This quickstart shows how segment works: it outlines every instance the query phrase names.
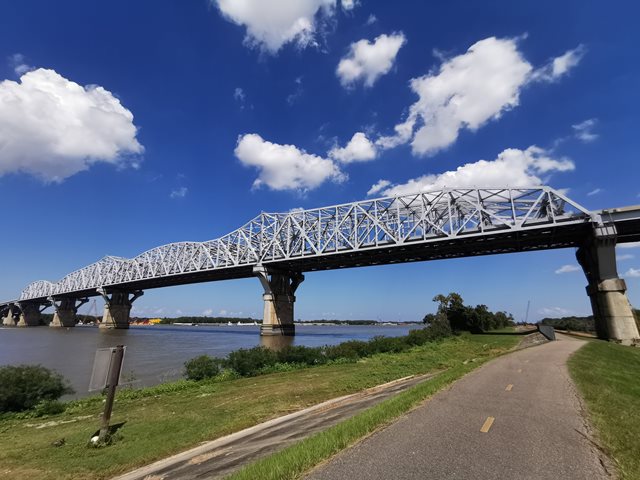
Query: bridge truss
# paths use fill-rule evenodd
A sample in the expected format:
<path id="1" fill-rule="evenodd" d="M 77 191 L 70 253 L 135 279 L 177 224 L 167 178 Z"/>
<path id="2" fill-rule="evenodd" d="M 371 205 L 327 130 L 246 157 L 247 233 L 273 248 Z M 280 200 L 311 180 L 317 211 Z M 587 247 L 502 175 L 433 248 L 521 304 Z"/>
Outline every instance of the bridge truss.
<path id="1" fill-rule="evenodd" d="M 19 301 L 40 300 L 52 297 L 97 295 L 98 289 L 148 288 L 204 281 L 251 276 L 254 265 L 263 265 L 295 271 L 304 271 L 505 252 L 544 248 L 555 248 L 575 245 L 580 235 L 594 222 L 599 222 L 599 217 L 566 197 L 563 193 L 548 187 L 511 189 L 450 189 L 363 201 L 306 210 L 295 210 L 285 213 L 262 213 L 238 229 L 218 239 L 201 242 L 180 242 L 154 248 L 131 259 L 109 256 L 69 274 L 57 282 L 35 281 L 22 291 Z"/>

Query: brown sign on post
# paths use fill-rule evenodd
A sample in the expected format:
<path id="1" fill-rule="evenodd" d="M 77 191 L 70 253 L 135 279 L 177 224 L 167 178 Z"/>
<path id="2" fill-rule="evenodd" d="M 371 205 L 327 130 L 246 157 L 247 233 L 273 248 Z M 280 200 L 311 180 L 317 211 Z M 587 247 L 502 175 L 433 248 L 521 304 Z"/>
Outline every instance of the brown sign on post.
<path id="1" fill-rule="evenodd" d="M 102 417 L 98 441 L 101 442 L 107 438 L 109 431 L 109 424 L 115 396 L 116 388 L 119 382 L 125 350 L 127 348 L 123 345 L 117 345 L 119 346 L 97 350 L 91 379 L 89 389 L 89 391 L 107 389 L 105 408 Z"/>

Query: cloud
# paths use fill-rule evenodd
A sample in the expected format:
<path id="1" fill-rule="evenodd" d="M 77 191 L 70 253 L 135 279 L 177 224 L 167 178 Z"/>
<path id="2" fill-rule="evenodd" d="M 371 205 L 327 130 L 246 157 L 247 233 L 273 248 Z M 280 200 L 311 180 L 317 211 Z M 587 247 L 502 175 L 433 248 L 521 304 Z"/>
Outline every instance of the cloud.
<path id="1" fill-rule="evenodd" d="M 522 89 L 533 81 L 550 81 L 562 76 L 579 61 L 576 52 L 573 57 L 568 53 L 550 63 L 550 67 L 535 72 L 531 64 L 525 60 L 518 48 L 518 39 L 500 39 L 492 37 L 475 42 L 465 53 L 449 59 L 444 58 L 439 69 L 428 74 L 411 80 L 410 87 L 419 98 L 410 108 L 406 119 L 394 127 L 395 133 L 389 136 L 381 136 L 376 143 L 383 148 L 393 148 L 410 142 L 414 155 L 433 155 L 454 143 L 462 129 L 475 131 L 489 121 L 500 118 L 503 113 L 517 106 Z M 553 63 L 558 63 L 554 71 Z"/>
<path id="2" fill-rule="evenodd" d="M 13 68 L 16 75 L 21 76 L 29 71 L 33 70 L 33 67 L 27 64 L 24 55 L 19 53 L 15 53 L 9 57 L 9 65 Z"/>
<path id="3" fill-rule="evenodd" d="M 274 55 L 283 46 L 288 43 L 294 43 L 301 48 L 316 44 L 315 36 L 318 29 L 318 24 L 333 16 L 335 12 L 336 0 L 214 0 L 221 14 L 229 21 L 246 28 L 245 44 L 256 47 Z"/>
<path id="4" fill-rule="evenodd" d="M 383 190 L 387 187 L 391 185 L 391 183 L 389 180 L 381 179 L 378 182 L 373 185 L 372 186 L 367 193 L 367 196 L 372 196 L 377 194 Z"/>
<path id="5" fill-rule="evenodd" d="M 406 183 L 386 188 L 383 193 L 390 196 L 407 194 L 441 189 L 445 187 L 455 188 L 508 186 L 515 188 L 538 186 L 545 183 L 540 175 L 548 175 L 554 172 L 564 172 L 574 170 L 575 166 L 573 162 L 566 158 L 554 158 L 545 150 L 534 145 L 525 150 L 513 149 L 507 149 L 500 153 L 495 160 L 481 160 L 463 165 L 454 170 L 438 174 L 429 174 L 410 180 Z"/>
<path id="6" fill-rule="evenodd" d="M 571 126 L 575 132 L 575 137 L 586 143 L 592 142 L 600 136 L 592 132 L 594 128 L 597 123 L 597 119 L 592 118 Z"/>
<path id="7" fill-rule="evenodd" d="M 211 316 L 213 313 L 213 309 L 209 308 L 210 309 L 205 309 L 202 313 L 203 316 Z"/>
<path id="8" fill-rule="evenodd" d="M 244 103 L 246 96 L 243 89 L 240 87 L 236 87 L 234 91 L 234 99 L 242 104 L 244 104 Z"/>
<path id="9" fill-rule="evenodd" d="M 574 265 L 570 264 L 566 264 L 555 270 L 555 274 L 560 274 L 576 272 L 581 271 L 581 267 Z"/>
<path id="10" fill-rule="evenodd" d="M 287 104 L 291 106 L 297 102 L 303 94 L 304 90 L 302 84 L 302 77 L 296 77 L 295 82 L 296 87 L 294 92 L 290 94 L 286 97 Z"/>
<path id="11" fill-rule="evenodd" d="M 332 160 L 309 154 L 293 145 L 282 145 L 266 141 L 259 134 L 246 134 L 239 137 L 234 153 L 241 163 L 247 166 L 257 167 L 259 171 L 258 177 L 253 184 L 254 189 L 265 185 L 274 190 L 296 190 L 303 191 L 316 188 L 325 181 L 342 182 L 347 178 Z"/>
<path id="12" fill-rule="evenodd" d="M 545 307 L 538 310 L 538 313 L 550 317 L 559 317 L 572 315 L 574 311 L 559 307 Z"/>
<path id="13" fill-rule="evenodd" d="M 377 143 L 384 148 L 391 148 L 410 141 L 414 155 L 431 155 L 453 143 L 457 138 L 460 130 L 466 128 L 474 131 L 489 120 L 499 118 L 502 112 L 518 105 L 520 90 L 527 83 L 532 67 L 518 51 L 516 39 L 499 39 L 491 37 L 473 44 L 465 53 L 443 62 L 438 71 L 410 80 L 410 87 L 420 98 L 411 106 L 406 120 L 395 127 L 396 135 L 380 138 Z"/>
<path id="14" fill-rule="evenodd" d="M 620 243 L 616 245 L 616 247 L 622 249 L 626 249 L 639 248 L 640 246 L 640 242 L 628 242 L 626 243 Z"/>
<path id="15" fill-rule="evenodd" d="M 636 257 L 632 254 L 623 254 L 621 255 L 617 255 L 616 257 L 617 261 L 622 261 L 629 260 L 634 258 Z"/>
<path id="16" fill-rule="evenodd" d="M 371 87 L 379 77 L 389 72 L 393 65 L 398 52 L 405 42 L 405 36 L 400 32 L 389 35 L 383 34 L 379 36 L 372 42 L 364 39 L 351 44 L 349 53 L 340 60 L 336 72 L 343 86 L 350 87 L 355 83 L 362 80 L 367 87 Z"/>
<path id="17" fill-rule="evenodd" d="M 577 66 L 586 53 L 586 49 L 583 45 L 579 45 L 576 49 L 569 50 L 562 55 L 554 58 L 549 62 L 532 73 L 532 81 L 536 81 L 555 82 L 567 74 L 573 68 Z"/>
<path id="18" fill-rule="evenodd" d="M 359 6 L 359 1 L 357 0 L 341 0 L 341 4 L 342 8 L 346 11 L 350 11 L 354 9 L 358 4 Z"/>
<path id="19" fill-rule="evenodd" d="M 624 277 L 633 278 L 640 278 L 640 269 L 629 268 L 629 270 L 623 274 Z"/>
<path id="20" fill-rule="evenodd" d="M 366 21 L 365 25 L 369 26 L 372 25 L 378 21 L 377 17 L 373 14 L 370 14 Z"/>
<path id="21" fill-rule="evenodd" d="M 329 152 L 330 157 L 343 163 L 364 162 L 375 159 L 377 155 L 377 151 L 375 146 L 366 136 L 364 132 L 356 132 L 346 146 L 342 148 L 336 147 Z"/>
<path id="22" fill-rule="evenodd" d="M 128 164 L 136 166 L 130 155 L 141 154 L 145 148 L 136 140 L 137 129 L 133 122 L 133 116 L 112 93 L 100 86 L 90 85 L 84 87 L 63 77 L 53 70 L 40 68 L 23 74 L 18 82 L 7 80 L 0 82 L 0 176 L 20 172 L 35 176 L 45 182 L 60 182 L 100 161 L 120 167 Z"/>
<path id="23" fill-rule="evenodd" d="M 602 189 L 600 188 L 596 188 L 587 193 L 587 196 L 593 196 L 598 194 L 602 192 Z"/>
<path id="24" fill-rule="evenodd" d="M 170 194 L 170 198 L 172 199 L 183 198 L 187 195 L 188 191 L 188 187 L 179 187 L 179 188 L 172 190 Z"/>

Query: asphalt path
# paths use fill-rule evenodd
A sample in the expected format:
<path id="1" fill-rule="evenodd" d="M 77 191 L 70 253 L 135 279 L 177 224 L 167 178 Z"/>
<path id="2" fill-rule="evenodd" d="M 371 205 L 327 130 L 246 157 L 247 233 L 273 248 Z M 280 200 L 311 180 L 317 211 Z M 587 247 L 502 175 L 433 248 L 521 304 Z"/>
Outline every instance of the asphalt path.
<path id="1" fill-rule="evenodd" d="M 583 345 L 584 341 L 558 334 L 557 341 L 526 349 L 498 358 L 466 376 L 390 426 L 376 433 L 317 468 L 306 477 L 310 480 L 401 479 L 610 479 L 614 474 L 608 461 L 595 444 L 579 397 L 569 376 L 566 363 L 570 355 Z"/>
<path id="2" fill-rule="evenodd" d="M 271 454 L 318 432 L 326 429 L 402 391 L 434 377 L 436 373 L 403 378 L 350 395 L 330 400 L 314 406 L 255 426 L 236 433 L 201 445 L 189 450 L 120 476 L 113 480 L 181 480 L 221 478 L 250 463 Z"/>

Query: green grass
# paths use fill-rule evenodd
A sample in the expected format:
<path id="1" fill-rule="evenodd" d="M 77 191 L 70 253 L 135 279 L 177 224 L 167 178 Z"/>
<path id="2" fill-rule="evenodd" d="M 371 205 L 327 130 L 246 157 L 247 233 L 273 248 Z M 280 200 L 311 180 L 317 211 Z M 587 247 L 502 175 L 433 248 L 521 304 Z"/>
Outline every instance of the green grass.
<path id="1" fill-rule="evenodd" d="M 590 418 L 597 431 L 599 442 L 606 452 L 616 463 L 623 479 L 640 479 L 640 349 L 620 346 L 612 343 L 591 341 L 569 359 L 569 370 L 586 403 Z"/>
<path id="2" fill-rule="evenodd" d="M 286 372 L 214 383 L 177 382 L 142 391 L 124 392 L 116 398 L 112 423 L 126 422 L 119 432 L 122 438 L 111 446 L 100 448 L 87 448 L 88 437 L 98 428 L 102 404 L 99 398 L 77 402 L 63 414 L 46 418 L 22 419 L 7 417 L 0 419 L 0 478 L 58 479 L 98 479 L 107 478 L 179 452 L 198 444 L 335 397 L 351 393 L 405 376 L 448 369 L 445 375 L 460 374 L 511 348 L 521 338 L 516 336 L 464 335 L 437 343 L 429 344 L 398 354 L 381 354 L 352 363 L 328 365 Z M 56 447 L 51 443 L 62 438 L 66 439 L 64 446 Z M 438 376 L 433 385 L 441 386 L 447 377 Z M 68 422 L 42 428 L 37 427 L 48 422 Z"/>
<path id="3" fill-rule="evenodd" d="M 298 478 L 305 472 L 366 436 L 390 423 L 435 393 L 486 361 L 489 358 L 484 358 L 474 363 L 460 364 L 439 375 L 432 380 L 422 383 L 327 430 L 319 433 L 283 450 L 256 462 L 227 477 L 228 480 L 281 480 Z"/>

